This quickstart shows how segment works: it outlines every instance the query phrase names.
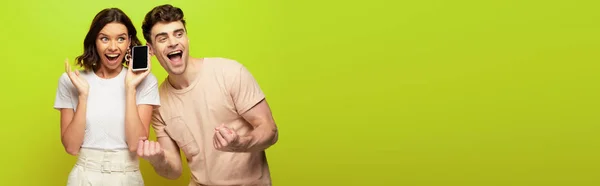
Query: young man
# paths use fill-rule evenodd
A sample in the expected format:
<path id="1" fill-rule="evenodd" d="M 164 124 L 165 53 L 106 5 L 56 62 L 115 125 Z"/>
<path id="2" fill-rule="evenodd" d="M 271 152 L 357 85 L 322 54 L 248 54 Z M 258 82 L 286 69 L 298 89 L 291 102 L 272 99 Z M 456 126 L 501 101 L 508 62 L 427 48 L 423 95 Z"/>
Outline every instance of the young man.
<path id="1" fill-rule="evenodd" d="M 182 174 L 182 164 L 179 149 L 184 153 L 192 173 L 190 185 L 271 185 L 270 173 L 264 150 L 277 142 L 278 136 L 277 128 L 264 95 L 251 73 L 242 65 L 236 61 L 222 58 L 190 58 L 189 53 L 189 42 L 183 13 L 181 9 L 167 4 L 153 8 L 145 17 L 142 28 L 147 43 L 163 68 L 168 72 L 168 76 L 159 88 L 161 107 L 155 110 L 153 116 L 153 127 L 157 136 L 157 142 L 145 140 L 139 142 L 138 155 L 148 160 L 159 175 L 171 179 L 176 179 Z"/>

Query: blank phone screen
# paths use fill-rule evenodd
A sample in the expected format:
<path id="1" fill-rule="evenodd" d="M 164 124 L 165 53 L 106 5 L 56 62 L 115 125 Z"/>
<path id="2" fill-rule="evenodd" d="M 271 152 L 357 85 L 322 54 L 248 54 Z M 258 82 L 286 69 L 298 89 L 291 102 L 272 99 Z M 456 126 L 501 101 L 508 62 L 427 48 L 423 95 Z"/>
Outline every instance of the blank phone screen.
<path id="1" fill-rule="evenodd" d="M 133 64 L 132 68 L 135 69 L 140 69 L 147 68 L 148 58 L 148 48 L 147 46 L 144 46 L 140 47 L 133 47 Z"/>

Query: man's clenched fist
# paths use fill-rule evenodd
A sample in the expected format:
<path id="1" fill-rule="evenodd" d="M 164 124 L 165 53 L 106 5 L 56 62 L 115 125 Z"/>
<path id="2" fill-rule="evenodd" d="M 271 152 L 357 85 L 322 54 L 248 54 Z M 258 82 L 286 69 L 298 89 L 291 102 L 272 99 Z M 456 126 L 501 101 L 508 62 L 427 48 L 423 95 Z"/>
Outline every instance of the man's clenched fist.
<path id="1" fill-rule="evenodd" d="M 222 124 L 221 125 L 215 128 L 215 133 L 213 137 L 213 144 L 215 149 L 222 151 L 234 152 L 240 150 L 239 143 L 239 137 L 236 132 Z"/>
<path id="2" fill-rule="evenodd" d="M 151 141 L 142 139 L 141 138 L 138 144 L 137 155 L 149 161 L 159 161 L 164 160 L 164 152 L 159 143 L 155 141 Z"/>

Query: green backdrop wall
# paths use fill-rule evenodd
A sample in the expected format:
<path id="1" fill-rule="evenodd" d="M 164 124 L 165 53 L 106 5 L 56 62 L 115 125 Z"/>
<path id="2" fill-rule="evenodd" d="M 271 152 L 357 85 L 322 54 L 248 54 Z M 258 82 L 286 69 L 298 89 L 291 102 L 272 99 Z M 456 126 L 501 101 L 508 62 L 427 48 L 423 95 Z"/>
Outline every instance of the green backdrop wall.
<path id="1" fill-rule="evenodd" d="M 597 1 L 551 1 L 531 0 L 477 1 L 473 0 L 373 1 L 276 1 L 272 0 L 132 1 L 60 1 L 21 0 L 4 2 L 0 14 L 0 49 L 2 89 L 0 99 L 2 126 L 0 130 L 1 154 L 0 185 L 65 185 L 67 176 L 76 159 L 63 151 L 59 135 L 59 112 L 51 108 L 65 57 L 73 59 L 82 52 L 83 39 L 94 15 L 103 8 L 118 7 L 125 11 L 139 28 L 146 12 L 156 5 L 171 3 L 182 8 L 187 18 L 192 57 L 224 57 L 238 60 L 251 70 L 266 93 L 281 133 L 279 143 L 267 151 L 274 184 L 280 186 L 313 185 L 507 186 L 600 185 L 600 149 L 598 105 L 600 7 Z M 188 172 L 178 180 L 170 181 L 157 176 L 146 161 L 141 161 L 144 177 L 148 186 L 186 185 L 189 178 Z M 154 58 L 152 72 L 162 81 L 167 75 Z"/>

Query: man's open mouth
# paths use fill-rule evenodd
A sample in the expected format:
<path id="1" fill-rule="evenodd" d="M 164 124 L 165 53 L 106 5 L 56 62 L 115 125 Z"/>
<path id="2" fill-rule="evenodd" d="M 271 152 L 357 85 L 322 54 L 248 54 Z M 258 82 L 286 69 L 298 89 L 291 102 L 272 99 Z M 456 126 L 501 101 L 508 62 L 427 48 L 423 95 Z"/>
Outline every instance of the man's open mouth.
<path id="1" fill-rule="evenodd" d="M 178 61 L 179 60 L 182 58 L 182 51 L 180 50 L 175 50 L 177 51 L 173 51 L 167 54 L 167 56 L 170 60 L 174 61 Z"/>

